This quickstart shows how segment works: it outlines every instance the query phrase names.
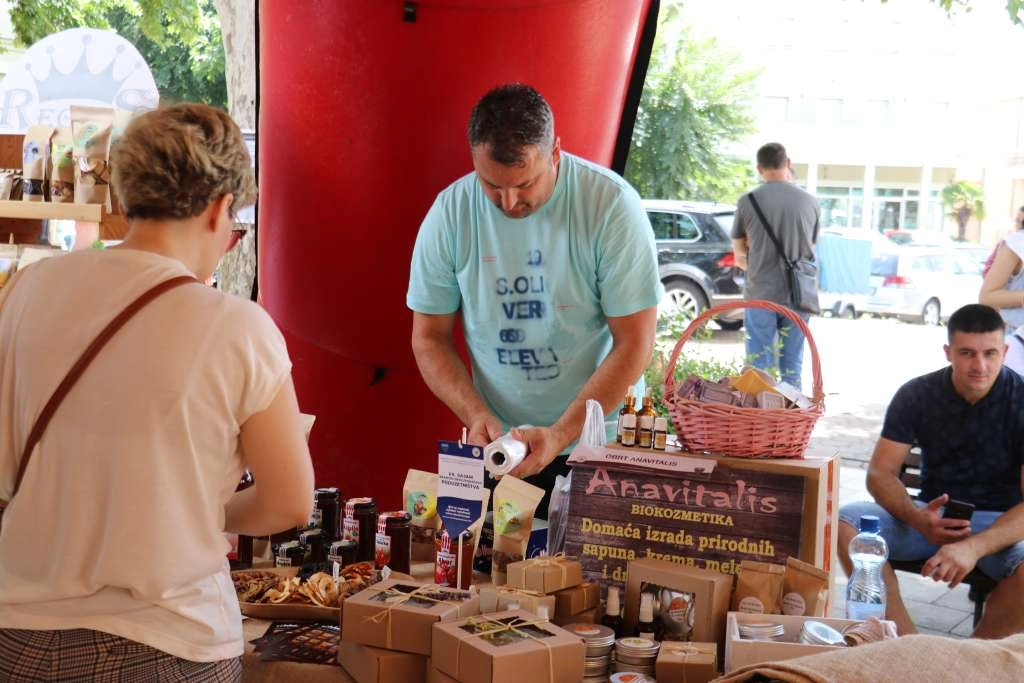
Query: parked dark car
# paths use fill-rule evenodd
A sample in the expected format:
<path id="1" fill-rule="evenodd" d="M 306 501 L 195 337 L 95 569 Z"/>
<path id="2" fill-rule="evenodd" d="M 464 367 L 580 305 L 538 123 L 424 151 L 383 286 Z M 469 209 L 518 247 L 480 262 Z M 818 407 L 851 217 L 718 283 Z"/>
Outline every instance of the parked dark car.
<path id="1" fill-rule="evenodd" d="M 660 277 L 666 291 L 660 310 L 679 309 L 689 317 L 694 317 L 710 306 L 742 299 L 744 272 L 736 267 L 730 236 L 735 210 L 733 206 L 715 203 L 662 200 L 644 200 L 644 204 L 653 228 L 657 245 Z M 723 329 L 739 330 L 743 325 L 742 308 L 715 319 Z"/>

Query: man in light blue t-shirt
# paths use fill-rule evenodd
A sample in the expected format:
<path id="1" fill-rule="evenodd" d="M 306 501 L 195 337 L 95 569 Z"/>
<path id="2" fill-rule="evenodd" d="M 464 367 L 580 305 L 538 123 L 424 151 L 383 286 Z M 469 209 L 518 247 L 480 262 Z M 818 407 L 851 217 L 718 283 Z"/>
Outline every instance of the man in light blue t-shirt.
<path id="1" fill-rule="evenodd" d="M 468 426 L 470 442 L 483 445 L 518 425 L 534 425 L 517 433 L 529 446 L 529 456 L 513 473 L 549 490 L 556 474 L 565 471 L 564 459 L 557 460 L 581 434 L 587 399 L 596 399 L 609 414 L 649 364 L 654 340 L 657 304 L 661 295 L 653 233 L 637 193 L 618 174 L 561 151 L 550 107 L 541 95 L 531 87 L 513 83 L 490 90 L 474 107 L 467 129 L 475 171 L 442 190 L 421 225 L 413 254 L 407 304 L 414 312 L 412 344 L 420 371 L 431 390 Z M 460 314 L 472 365 L 472 378 L 454 349 L 453 328 Z"/>

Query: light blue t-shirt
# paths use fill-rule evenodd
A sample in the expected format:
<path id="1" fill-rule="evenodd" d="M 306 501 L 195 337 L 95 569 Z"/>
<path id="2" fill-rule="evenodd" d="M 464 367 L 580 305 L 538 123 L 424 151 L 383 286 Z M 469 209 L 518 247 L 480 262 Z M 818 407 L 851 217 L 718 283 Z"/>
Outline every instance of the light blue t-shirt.
<path id="1" fill-rule="evenodd" d="M 656 305 L 662 294 L 652 229 L 637 193 L 618 174 L 563 152 L 552 197 L 534 213 L 522 219 L 509 219 L 486 197 L 474 172 L 460 179 L 440 193 L 421 225 L 413 253 L 407 304 L 415 312 L 446 315 L 460 309 L 476 387 L 492 411 L 507 426 L 526 424 L 549 426 L 559 418 L 609 352 L 613 341 L 605 317 L 625 316 Z"/>

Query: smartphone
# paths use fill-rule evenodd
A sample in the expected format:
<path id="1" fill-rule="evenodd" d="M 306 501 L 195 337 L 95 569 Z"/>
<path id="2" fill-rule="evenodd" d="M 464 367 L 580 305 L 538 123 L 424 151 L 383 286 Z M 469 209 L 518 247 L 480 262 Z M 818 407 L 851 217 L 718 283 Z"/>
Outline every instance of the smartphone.
<path id="1" fill-rule="evenodd" d="M 943 519 L 947 519 L 970 520 L 973 515 L 975 509 L 975 505 L 971 503 L 950 499 L 944 507 Z"/>

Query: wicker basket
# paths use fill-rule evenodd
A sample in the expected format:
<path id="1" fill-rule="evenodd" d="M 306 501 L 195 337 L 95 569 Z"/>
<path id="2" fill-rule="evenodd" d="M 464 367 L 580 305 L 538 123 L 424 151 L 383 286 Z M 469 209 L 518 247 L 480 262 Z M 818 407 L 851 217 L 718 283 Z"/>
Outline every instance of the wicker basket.
<path id="1" fill-rule="evenodd" d="M 690 324 L 676 344 L 666 371 L 664 397 L 681 443 L 688 451 L 700 453 L 706 452 L 738 457 L 756 458 L 761 457 L 794 458 L 803 456 L 815 424 L 824 411 L 824 399 L 819 355 L 810 330 L 798 314 L 785 307 L 764 300 L 751 300 L 724 304 L 706 310 Z M 677 397 L 674 376 L 675 365 L 683 346 L 697 330 L 713 318 L 733 309 L 754 307 L 766 309 L 786 316 L 804 333 L 812 355 L 813 389 L 811 409 L 768 409 L 739 407 L 715 403 L 708 403 Z"/>

